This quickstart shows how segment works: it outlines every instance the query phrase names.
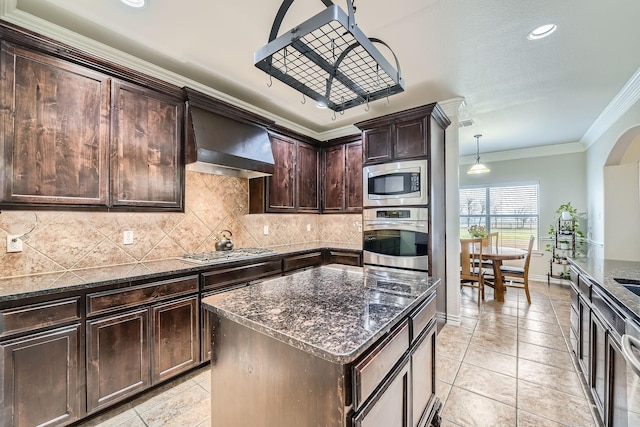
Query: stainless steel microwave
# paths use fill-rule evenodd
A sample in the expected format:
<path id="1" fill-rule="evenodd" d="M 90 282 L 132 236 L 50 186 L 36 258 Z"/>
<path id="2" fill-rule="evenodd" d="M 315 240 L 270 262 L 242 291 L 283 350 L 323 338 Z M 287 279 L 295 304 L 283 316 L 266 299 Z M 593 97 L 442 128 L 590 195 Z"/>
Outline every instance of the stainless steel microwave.
<path id="1" fill-rule="evenodd" d="M 389 206 L 428 205 L 427 171 L 428 165 L 426 160 L 405 161 L 367 166 L 363 167 L 363 207 Z"/>

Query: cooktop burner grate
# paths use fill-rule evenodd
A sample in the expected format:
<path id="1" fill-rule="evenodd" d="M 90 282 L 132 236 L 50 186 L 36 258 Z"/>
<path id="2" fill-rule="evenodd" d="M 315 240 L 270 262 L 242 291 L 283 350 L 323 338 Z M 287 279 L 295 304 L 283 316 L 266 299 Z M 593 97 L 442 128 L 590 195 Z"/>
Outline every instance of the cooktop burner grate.
<path id="1" fill-rule="evenodd" d="M 236 249 L 227 251 L 215 251 L 200 253 L 185 254 L 182 258 L 185 261 L 200 264 L 206 264 L 224 261 L 232 259 L 237 259 L 248 258 L 265 255 L 276 254 L 276 251 L 265 248 L 244 248 L 240 249 Z"/>

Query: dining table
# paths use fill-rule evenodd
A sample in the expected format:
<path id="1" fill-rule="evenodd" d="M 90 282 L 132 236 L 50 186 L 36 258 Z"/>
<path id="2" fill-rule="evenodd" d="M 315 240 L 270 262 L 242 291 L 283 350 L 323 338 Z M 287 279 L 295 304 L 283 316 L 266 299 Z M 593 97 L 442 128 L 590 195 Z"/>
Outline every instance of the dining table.
<path id="1" fill-rule="evenodd" d="M 504 295 L 505 289 L 502 274 L 500 270 L 503 261 L 510 260 L 524 259 L 527 255 L 528 251 L 512 247 L 490 245 L 490 246 L 482 246 L 482 256 L 483 260 L 489 260 L 493 262 L 494 278 L 494 298 L 500 302 L 504 302 Z M 480 254 L 474 254 L 475 258 Z"/>

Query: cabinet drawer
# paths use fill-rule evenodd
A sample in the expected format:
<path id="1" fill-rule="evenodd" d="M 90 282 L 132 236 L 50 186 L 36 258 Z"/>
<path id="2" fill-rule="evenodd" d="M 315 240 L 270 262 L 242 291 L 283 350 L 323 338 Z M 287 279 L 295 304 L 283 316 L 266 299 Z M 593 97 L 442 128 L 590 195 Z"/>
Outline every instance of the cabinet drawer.
<path id="1" fill-rule="evenodd" d="M 154 301 L 158 301 L 186 294 L 198 292 L 198 276 L 189 276 L 183 278 L 173 279 L 136 286 L 124 289 L 111 290 L 87 295 L 87 316 L 90 316 L 112 311 L 123 308 L 135 306 Z"/>
<path id="2" fill-rule="evenodd" d="M 605 321 L 608 328 L 617 333 L 617 341 L 619 342 L 621 336 L 625 334 L 625 328 L 626 326 L 625 317 L 622 313 L 621 309 L 619 308 L 604 295 L 599 289 L 594 287 L 592 297 L 594 307 Z"/>
<path id="3" fill-rule="evenodd" d="M 434 317 L 436 314 L 436 294 L 432 293 L 416 310 L 410 314 L 411 330 L 411 339 L 413 343 L 416 340 Z"/>
<path id="4" fill-rule="evenodd" d="M 362 266 L 362 253 L 358 251 L 358 252 L 339 251 L 335 250 L 329 250 L 329 264 L 334 263 L 347 265 L 358 266 Z"/>
<path id="5" fill-rule="evenodd" d="M 409 347 L 409 323 L 406 319 L 397 327 L 384 339 L 361 361 L 353 367 L 354 395 L 354 410 L 357 410 L 362 403 L 377 389 L 387 375 L 401 358 Z"/>
<path id="6" fill-rule="evenodd" d="M 254 264 L 237 266 L 224 268 L 203 274 L 204 286 L 207 290 L 224 287 L 239 283 L 246 282 L 273 275 L 281 274 L 281 259 L 278 259 Z"/>
<path id="7" fill-rule="evenodd" d="M 592 285 L 590 281 L 586 279 L 582 276 L 578 276 L 578 285 L 580 292 L 584 293 L 584 298 L 589 301 L 591 301 L 591 291 Z"/>
<path id="8" fill-rule="evenodd" d="M 5 337 L 29 331 L 62 324 L 68 322 L 80 319 L 79 308 L 79 297 L 74 298 L 65 299 L 42 303 L 28 305 L 16 308 L 8 309 L 0 311 L 0 337 Z"/>
<path id="9" fill-rule="evenodd" d="M 286 272 L 303 268 L 315 266 L 320 266 L 323 261 L 323 255 L 321 251 L 309 253 L 287 257 L 283 258 L 283 272 Z"/>

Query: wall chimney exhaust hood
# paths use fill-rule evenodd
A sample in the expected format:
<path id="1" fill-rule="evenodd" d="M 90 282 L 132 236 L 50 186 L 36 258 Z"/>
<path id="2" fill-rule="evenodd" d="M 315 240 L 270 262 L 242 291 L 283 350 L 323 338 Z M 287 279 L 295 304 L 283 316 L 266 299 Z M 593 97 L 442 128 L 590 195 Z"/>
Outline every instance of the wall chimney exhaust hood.
<path id="1" fill-rule="evenodd" d="M 274 171 L 274 160 L 267 128 L 275 123 L 264 118 L 213 98 L 189 88 L 184 88 L 187 95 L 187 129 L 186 170 L 245 178 L 251 178 L 272 175 Z"/>

